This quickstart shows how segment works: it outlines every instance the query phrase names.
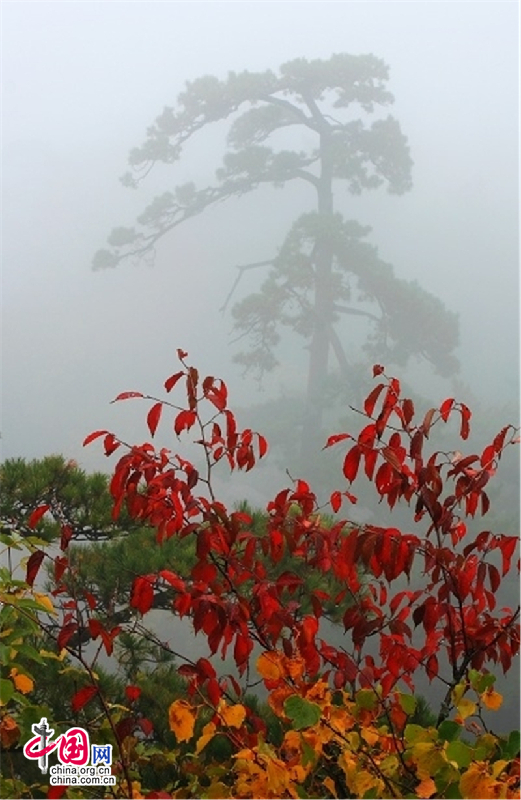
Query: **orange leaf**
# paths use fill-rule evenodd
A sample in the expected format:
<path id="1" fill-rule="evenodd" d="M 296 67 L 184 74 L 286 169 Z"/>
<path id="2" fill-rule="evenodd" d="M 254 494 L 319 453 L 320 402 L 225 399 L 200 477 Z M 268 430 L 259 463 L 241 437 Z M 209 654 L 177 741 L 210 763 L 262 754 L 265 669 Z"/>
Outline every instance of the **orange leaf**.
<path id="1" fill-rule="evenodd" d="M 239 704 L 232 706 L 223 705 L 223 707 L 219 709 L 219 714 L 227 727 L 233 727 L 240 728 L 244 721 L 246 716 L 246 710 L 243 705 Z"/>
<path id="2" fill-rule="evenodd" d="M 5 715 L 0 722 L 0 740 L 3 748 L 9 748 L 19 740 L 20 736 L 20 730 L 14 718 L 9 715 Z"/>
<path id="3" fill-rule="evenodd" d="M 203 728 L 202 734 L 197 741 L 196 746 L 196 755 L 198 755 L 211 740 L 214 736 L 216 732 L 216 727 L 214 723 L 210 722 Z"/>
<path id="4" fill-rule="evenodd" d="M 424 778 L 421 782 L 416 788 L 416 796 L 425 800 L 431 797 L 436 794 L 437 790 L 435 782 L 432 778 Z"/>
<path id="5" fill-rule="evenodd" d="M 261 654 L 257 660 L 257 669 L 260 675 L 265 679 L 273 681 L 279 680 L 283 674 L 280 664 L 280 657 L 278 653 L 274 652 L 266 652 Z"/>
<path id="6" fill-rule="evenodd" d="M 171 730 L 175 735 L 179 742 L 184 741 L 189 741 L 193 736 L 195 721 L 195 714 L 194 710 L 186 700 L 177 700 L 170 705 L 168 713 L 169 721 L 169 726 Z"/>
<path id="7" fill-rule="evenodd" d="M 503 699 L 502 695 L 496 691 L 490 686 L 481 696 L 481 700 L 486 707 L 491 710 L 498 710 L 501 705 L 502 705 Z"/>
<path id="8" fill-rule="evenodd" d="M 24 694 L 26 694 L 32 691 L 34 687 L 34 683 L 32 679 L 27 676 L 23 674 L 19 674 L 16 668 L 12 668 L 10 673 L 10 677 L 12 677 L 15 685 L 16 689 Z"/>

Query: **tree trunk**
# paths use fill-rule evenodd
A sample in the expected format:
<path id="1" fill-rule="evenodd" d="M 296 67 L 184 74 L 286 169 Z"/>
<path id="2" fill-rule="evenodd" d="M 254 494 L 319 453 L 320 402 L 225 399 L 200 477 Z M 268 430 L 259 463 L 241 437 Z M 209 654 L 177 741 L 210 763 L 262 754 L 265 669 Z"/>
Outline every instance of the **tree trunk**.
<path id="1" fill-rule="evenodd" d="M 301 467 L 307 476 L 313 472 L 313 464 L 322 448 L 323 397 L 328 371 L 328 357 L 330 345 L 330 336 L 329 331 L 334 300 L 331 287 L 333 256 L 332 248 L 326 232 L 316 240 L 314 251 L 314 264 L 315 276 L 313 318 L 313 331 L 310 344 L 308 375 L 301 445 Z M 332 172 L 328 157 L 329 131 L 323 130 L 320 139 L 321 163 L 321 173 L 318 186 L 318 213 L 326 215 L 333 214 Z"/>

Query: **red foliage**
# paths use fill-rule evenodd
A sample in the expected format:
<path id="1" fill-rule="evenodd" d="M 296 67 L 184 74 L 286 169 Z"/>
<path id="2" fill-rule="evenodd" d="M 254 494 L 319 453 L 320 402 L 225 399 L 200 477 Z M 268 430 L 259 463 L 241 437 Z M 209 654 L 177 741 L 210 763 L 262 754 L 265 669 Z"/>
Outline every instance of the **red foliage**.
<path id="1" fill-rule="evenodd" d="M 185 363 L 186 353 L 177 351 L 183 368 L 165 380 L 165 391 L 184 390 L 186 401 L 176 404 L 136 392 L 124 392 L 115 399 L 140 398 L 154 401 L 145 418 L 152 437 L 162 416 L 173 408 L 173 431 L 178 437 L 194 429 L 205 456 L 206 471 L 204 475 L 180 455 L 148 443 L 128 448 L 108 430 L 96 431 L 85 439 L 85 445 L 102 437 L 107 456 L 123 445 L 126 451 L 116 464 L 110 486 L 116 518 L 125 504 L 131 516 L 156 529 L 159 543 L 173 536 L 194 536 L 197 559 L 188 577 L 168 569 L 135 577 L 128 604 L 142 615 L 153 607 L 157 592 L 170 592 L 173 613 L 190 616 L 195 630 L 204 634 L 211 654 L 232 655 L 240 675 L 245 674 L 255 642 L 266 652 L 279 652 L 301 664 L 309 680 L 322 671 L 336 688 L 379 686 L 388 696 L 400 681 L 412 688 L 415 672 L 423 670 L 431 681 L 439 675 L 443 652 L 451 668 L 448 684 L 461 679 L 468 669 L 499 662 L 506 673 L 519 649 L 519 610 L 496 609 L 496 595 L 503 578 L 510 570 L 518 538 L 484 531 L 472 538 L 463 518 L 487 514 L 489 502 L 485 489 L 493 477 L 505 448 L 518 441 L 516 429 L 506 425 L 480 454 L 427 452 L 434 427 L 457 413 L 461 418 L 460 437 L 467 440 L 471 411 L 451 397 L 416 421 L 414 403 L 401 395 L 399 380 L 386 377 L 382 366 L 374 366 L 373 375 L 381 380 L 364 401 L 366 424 L 357 436 L 342 432 L 329 437 L 324 447 L 347 446 L 342 472 L 349 485 L 364 475 L 390 510 L 400 501 L 410 504 L 422 534 L 405 533 L 397 528 L 355 524 L 342 519 L 327 525 L 321 521 L 316 496 L 303 479 L 278 493 L 268 506 L 266 532 L 253 533 L 252 521 L 246 513 L 229 511 L 213 496 L 211 474 L 215 464 L 225 458 L 228 468 L 249 470 L 268 452 L 265 438 L 250 429 L 239 431 L 224 382 L 210 375 L 201 379 L 197 370 Z M 66 603 L 57 646 L 66 648 L 75 634 L 87 628 L 91 639 L 100 638 L 109 656 L 120 627 L 108 629 L 92 615 L 97 600 L 87 593 L 83 599 L 87 625 L 75 600 Z M 215 709 L 230 682 L 236 692 L 240 689 L 232 675 L 219 680 L 211 663 L 202 657 L 197 663 L 182 664 L 178 671 L 189 680 L 189 693 L 204 692 Z M 320 620 L 329 604 L 340 603 L 351 600 L 342 617 L 346 636 L 344 647 L 335 647 L 320 638 Z M 301 597 L 302 568 L 335 578 L 342 585 L 335 597 L 319 589 L 310 594 L 311 612 L 303 613 Z M 394 581 L 411 578 L 413 565 L 419 563 L 425 577 L 422 587 L 393 590 Z M 330 494 L 331 509 L 338 513 L 345 497 L 353 504 L 357 498 L 343 485 Z M 71 703 L 77 712 L 94 696 L 97 690 L 91 686 L 78 690 Z M 32 584 L 44 555 L 38 551 L 29 558 L 27 579 Z M 296 567 L 274 575 L 265 562 L 277 565 L 288 554 Z M 59 581 L 69 564 L 63 555 L 55 559 L 55 578 Z M 363 652 L 367 640 L 378 640 L 378 658 Z M 119 736 L 136 726 L 134 717 L 122 719 Z M 127 699 L 132 703 L 139 697 L 137 686 L 126 686 Z M 47 508 L 40 506 L 30 518 L 35 525 Z M 277 667 L 270 670 L 271 689 L 277 685 Z"/>

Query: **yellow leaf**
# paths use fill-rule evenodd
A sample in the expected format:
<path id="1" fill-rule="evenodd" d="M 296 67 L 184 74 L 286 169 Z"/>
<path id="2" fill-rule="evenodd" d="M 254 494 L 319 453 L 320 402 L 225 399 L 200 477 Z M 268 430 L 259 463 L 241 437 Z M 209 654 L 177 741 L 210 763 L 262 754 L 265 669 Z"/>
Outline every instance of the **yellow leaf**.
<path id="1" fill-rule="evenodd" d="M 168 713 L 169 719 L 169 725 L 171 730 L 175 735 L 179 742 L 183 741 L 187 741 L 191 739 L 193 735 L 195 722 L 195 712 L 188 702 L 181 700 L 177 700 L 170 705 Z"/>
<path id="2" fill-rule="evenodd" d="M 481 696 L 481 700 L 488 709 L 493 710 L 498 710 L 501 705 L 502 705 L 503 699 L 502 695 L 496 691 L 490 686 Z"/>
<path id="3" fill-rule="evenodd" d="M 26 694 L 32 691 L 34 687 L 34 683 L 32 679 L 27 676 L 23 674 L 19 674 L 16 668 L 12 668 L 10 673 L 10 677 L 12 677 L 15 685 L 16 689 L 24 694 Z"/>
<path id="4" fill-rule="evenodd" d="M 260 675 L 265 679 L 272 681 L 279 680 L 283 674 L 280 663 L 280 656 L 277 652 L 263 652 L 257 660 L 257 669 Z"/>
<path id="5" fill-rule="evenodd" d="M 44 658 L 48 658 L 53 659 L 59 661 L 63 661 L 67 655 L 67 651 L 66 648 L 62 648 L 59 655 L 50 651 L 43 649 L 39 649 L 39 654 Z"/>
<path id="6" fill-rule="evenodd" d="M 417 797 L 426 800 L 431 797 L 437 792 L 437 788 L 435 783 L 432 778 L 427 778 L 422 780 L 420 784 L 416 788 L 416 793 Z"/>
<path id="7" fill-rule="evenodd" d="M 380 737 L 377 731 L 373 728 L 362 728 L 360 734 L 363 740 L 368 744 L 372 746 L 378 742 Z"/>
<path id="8" fill-rule="evenodd" d="M 493 763 L 491 767 L 492 774 L 494 778 L 498 778 L 498 777 L 508 764 L 509 762 L 505 760 L 499 760 Z"/>
<path id="9" fill-rule="evenodd" d="M 206 798 L 219 800 L 222 798 L 230 798 L 230 793 L 229 795 L 230 789 L 226 785 L 219 781 L 215 782 L 214 783 L 213 779 L 211 785 L 206 789 L 205 794 Z"/>
<path id="10" fill-rule="evenodd" d="M 445 752 L 441 750 L 439 745 L 435 743 L 425 742 L 418 742 L 413 745 L 410 752 L 417 766 L 417 774 L 420 779 L 426 779 L 438 773 L 448 762 Z"/>
<path id="11" fill-rule="evenodd" d="M 278 759 L 266 758 L 266 766 L 268 781 L 268 787 L 273 792 L 275 797 L 283 797 L 289 786 L 290 781 L 290 777 L 285 764 Z"/>
<path id="12" fill-rule="evenodd" d="M 458 713 L 459 717 L 464 720 L 475 713 L 477 704 L 467 698 L 463 698 L 459 700 L 456 706 Z"/>
<path id="13" fill-rule="evenodd" d="M 487 798 L 492 798 L 496 796 L 493 792 L 496 781 L 488 774 L 488 765 L 484 762 L 477 762 L 470 765 L 469 768 L 461 778 L 459 784 L 460 793 L 463 798 L 481 798 L 484 800 Z"/>
<path id="14" fill-rule="evenodd" d="M 323 780 L 323 782 L 324 786 L 328 789 L 330 794 L 336 798 L 338 797 L 335 784 L 332 778 L 328 777 Z"/>
<path id="15" fill-rule="evenodd" d="M 203 727 L 202 734 L 197 741 L 196 746 L 196 756 L 200 753 L 208 743 L 214 737 L 216 730 L 216 726 L 212 721 Z"/>
<path id="16" fill-rule="evenodd" d="M 55 614 L 57 613 L 50 598 L 45 594 L 38 593 L 34 593 L 34 597 L 37 602 L 41 605 L 45 607 L 50 613 Z"/>
<path id="17" fill-rule="evenodd" d="M 355 792 L 357 797 L 362 797 L 371 789 L 376 790 L 376 796 L 379 797 L 383 796 L 382 792 L 383 788 L 383 782 L 377 776 L 373 775 L 367 770 L 357 770 L 354 777 L 353 783 L 348 787 Z"/>
<path id="18" fill-rule="evenodd" d="M 239 760 L 249 761 L 253 761 L 255 757 L 255 754 L 253 750 L 249 748 L 244 748 L 246 749 L 241 750 L 233 756 L 235 758 Z"/>
<path id="19" fill-rule="evenodd" d="M 455 686 L 452 691 L 452 699 L 455 706 L 457 706 L 461 700 L 467 688 L 466 683 L 460 683 Z"/>
<path id="20" fill-rule="evenodd" d="M 219 709 L 219 713 L 225 724 L 229 727 L 233 727 L 240 728 L 244 721 L 246 716 L 246 710 L 243 705 L 239 704 L 232 706 L 224 706 Z"/>

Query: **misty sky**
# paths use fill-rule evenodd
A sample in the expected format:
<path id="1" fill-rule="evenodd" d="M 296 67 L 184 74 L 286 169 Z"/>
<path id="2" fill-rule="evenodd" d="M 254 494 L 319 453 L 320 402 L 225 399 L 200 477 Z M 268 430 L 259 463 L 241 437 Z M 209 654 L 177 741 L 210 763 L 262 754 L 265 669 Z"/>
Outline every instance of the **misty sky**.
<path id="1" fill-rule="evenodd" d="M 306 194 L 264 191 L 257 197 L 222 205 L 174 232 L 162 245 L 155 267 L 124 265 L 113 271 L 92 273 L 90 261 L 114 226 L 130 225 L 152 196 L 183 181 L 210 182 L 221 151 L 208 146 L 190 149 L 177 171 L 160 170 L 136 193 L 119 184 L 129 150 L 143 142 L 146 130 L 165 105 L 173 105 L 185 82 L 206 73 L 224 77 L 230 71 L 274 69 L 294 57 L 329 58 L 332 53 L 374 54 L 390 64 L 389 88 L 397 99 L 392 109 L 409 141 L 414 162 L 414 190 L 400 198 L 379 193 L 356 198 L 342 194 L 342 212 L 373 227 L 372 240 L 400 277 L 413 278 L 460 314 L 462 381 L 486 403 L 499 405 L 517 398 L 519 365 L 518 152 L 519 123 L 518 46 L 518 2 L 40 2 L 3 2 L 2 6 L 2 113 L 3 457 L 38 457 L 58 451 L 88 467 L 107 467 L 96 449 L 82 450 L 81 441 L 92 429 L 109 428 L 126 433 L 147 410 L 108 405 L 118 391 L 139 389 L 153 393 L 176 368 L 175 348 L 187 348 L 194 363 L 228 380 L 242 404 L 260 401 L 254 381 L 242 381 L 230 344 L 231 318 L 218 313 L 234 279 L 236 264 L 272 257 L 292 219 L 312 207 Z M 292 362 L 283 364 L 269 386 L 274 390 L 304 377 Z M 242 291 L 254 289 L 258 278 L 250 276 Z M 133 436 L 141 441 L 146 435 L 143 425 Z"/>

